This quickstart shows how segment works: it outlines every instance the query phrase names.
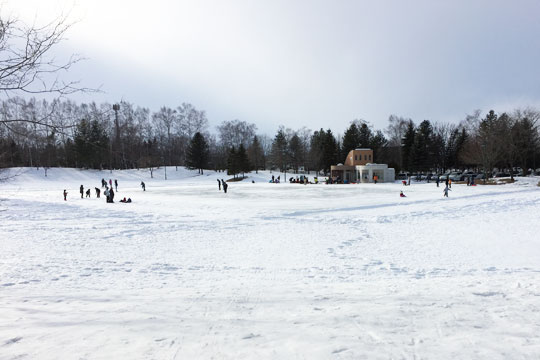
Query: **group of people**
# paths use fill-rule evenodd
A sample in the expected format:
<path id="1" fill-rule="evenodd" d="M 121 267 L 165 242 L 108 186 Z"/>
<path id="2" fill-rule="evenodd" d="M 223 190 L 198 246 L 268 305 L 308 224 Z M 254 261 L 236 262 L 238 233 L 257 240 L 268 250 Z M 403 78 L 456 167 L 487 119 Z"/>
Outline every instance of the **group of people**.
<path id="1" fill-rule="evenodd" d="M 222 179 L 217 179 L 218 185 L 218 190 L 221 191 L 222 187 L 225 194 L 226 192 L 227 194 L 228 184 Z"/>
<path id="2" fill-rule="evenodd" d="M 448 192 L 451 191 L 451 182 L 452 181 L 448 182 L 443 191 L 443 195 L 444 197 L 448 197 Z M 404 191 L 400 191 L 400 197 L 406 197 L 406 195 L 402 192 Z"/>
<path id="3" fill-rule="evenodd" d="M 280 183 L 280 176 L 279 176 L 276 178 L 273 174 L 272 177 L 270 181 L 268 182 L 273 183 Z"/>
<path id="4" fill-rule="evenodd" d="M 113 188 L 113 182 L 110 178 L 108 183 L 103 177 L 101 181 L 102 188 L 105 188 L 104 192 L 103 192 L 106 197 L 106 203 L 113 203 L 114 201 L 115 191 L 118 192 L 118 181 L 116 178 L 114 181 L 114 191 Z M 91 189 L 89 188 L 85 190 L 83 185 L 80 185 L 79 192 L 80 190 L 81 200 L 85 194 L 87 198 L 91 197 Z M 95 193 L 97 198 L 100 198 L 101 189 L 95 186 Z M 124 198 L 120 202 L 128 203 L 132 202 L 131 198 Z M 67 201 L 67 197 L 68 193 L 65 188 L 63 192 L 64 201 Z M 141 181 L 141 186 L 145 192 L 145 183 Z"/>
<path id="5" fill-rule="evenodd" d="M 296 178 L 292 177 L 289 180 L 290 183 L 304 184 L 305 185 L 312 182 L 309 181 L 309 177 L 303 175 L 299 177 L 297 176 Z M 317 184 L 318 182 L 318 178 L 316 177 L 314 177 L 314 183 Z"/>

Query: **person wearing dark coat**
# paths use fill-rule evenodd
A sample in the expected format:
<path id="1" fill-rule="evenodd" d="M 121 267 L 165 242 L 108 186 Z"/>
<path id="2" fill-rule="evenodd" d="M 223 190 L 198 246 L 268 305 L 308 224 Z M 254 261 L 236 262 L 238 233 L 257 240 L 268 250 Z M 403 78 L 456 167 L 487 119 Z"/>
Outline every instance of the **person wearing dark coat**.
<path id="1" fill-rule="evenodd" d="M 142 180 L 141 182 L 141 186 L 143 190 L 144 192 L 145 190 L 145 184 Z"/>
<path id="2" fill-rule="evenodd" d="M 221 191 L 221 183 L 219 179 L 217 179 L 218 185 L 218 190 Z"/>
<path id="3" fill-rule="evenodd" d="M 67 201 L 67 194 L 68 194 L 66 190 L 64 188 L 63 195 L 64 197 L 64 201 Z"/>
<path id="4" fill-rule="evenodd" d="M 95 190 L 97 199 L 98 198 L 100 198 L 100 189 L 96 187 Z"/>
<path id="5" fill-rule="evenodd" d="M 117 179 L 114 180 L 115 186 L 115 190 L 118 191 L 117 189 L 118 187 L 118 183 Z"/>
<path id="6" fill-rule="evenodd" d="M 80 187 L 80 190 L 81 198 L 83 198 L 84 192 L 84 188 L 82 184 Z"/>
<path id="7" fill-rule="evenodd" d="M 224 193 L 227 193 L 228 184 L 222 180 L 223 182 L 223 187 Z"/>
<path id="8" fill-rule="evenodd" d="M 114 196 L 114 192 L 112 186 L 109 192 L 109 199 L 110 201 L 108 202 L 113 203 L 114 201 L 113 202 Z"/>
<path id="9" fill-rule="evenodd" d="M 101 184 L 103 189 L 104 188 L 105 188 L 107 183 L 106 182 L 104 178 L 102 178 Z"/>
<path id="10" fill-rule="evenodd" d="M 90 189 L 87 189 L 86 193 L 86 197 L 90 197 L 91 191 Z"/>

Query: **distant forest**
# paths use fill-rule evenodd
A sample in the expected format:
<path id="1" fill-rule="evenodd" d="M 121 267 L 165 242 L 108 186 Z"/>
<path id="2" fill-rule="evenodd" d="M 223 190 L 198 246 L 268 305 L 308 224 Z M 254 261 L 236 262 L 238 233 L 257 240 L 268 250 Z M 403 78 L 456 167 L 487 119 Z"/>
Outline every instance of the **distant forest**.
<path id="1" fill-rule="evenodd" d="M 412 119 L 391 115 L 384 130 L 375 129 L 365 120 L 353 120 L 343 134 L 335 134 L 329 129 L 312 130 L 305 128 L 294 130 L 281 126 L 273 136 L 257 133 L 257 125 L 237 120 L 223 121 L 213 133 L 209 128 L 205 112 L 188 103 L 183 103 L 174 108 L 164 107 L 154 112 L 127 102 L 117 104 L 101 103 L 79 104 L 69 100 L 39 101 L 33 98 L 14 97 L 1 101 L 0 120 L 0 167 L 67 167 L 101 169 L 155 168 L 161 166 L 185 166 L 198 169 L 228 170 L 231 175 L 264 169 L 286 170 L 292 172 L 315 171 L 327 175 L 331 165 L 344 162 L 347 153 L 354 148 L 373 148 L 375 162 L 388 164 L 399 172 L 441 173 L 450 169 L 474 169 L 490 173 L 495 168 L 520 169 L 535 169 L 540 158 L 539 112 L 531 109 L 520 110 L 499 114 L 493 111 L 483 114 L 478 111 L 468 116 L 458 124 L 436 123 L 426 120 L 416 123 Z"/>

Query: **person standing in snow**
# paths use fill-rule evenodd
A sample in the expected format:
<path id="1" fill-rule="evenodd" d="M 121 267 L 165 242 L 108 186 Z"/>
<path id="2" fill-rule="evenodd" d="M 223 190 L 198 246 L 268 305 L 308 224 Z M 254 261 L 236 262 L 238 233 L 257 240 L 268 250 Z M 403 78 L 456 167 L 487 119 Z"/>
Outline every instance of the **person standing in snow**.
<path id="1" fill-rule="evenodd" d="M 116 192 L 118 192 L 117 187 L 118 189 L 118 182 L 116 178 L 114 182 L 115 184 L 115 188 Z"/>
<path id="2" fill-rule="evenodd" d="M 90 197 L 91 191 L 90 189 L 87 189 L 86 193 L 86 197 Z"/>
<path id="3" fill-rule="evenodd" d="M 95 186 L 96 197 L 99 198 L 100 198 L 100 189 L 96 187 Z"/>
<path id="4" fill-rule="evenodd" d="M 436 184 L 438 188 L 439 186 L 439 177 L 436 178 Z"/>
<path id="5" fill-rule="evenodd" d="M 104 194 L 106 197 L 106 202 L 109 203 L 109 199 L 110 195 L 109 190 L 107 187 L 104 192 Z"/>
<path id="6" fill-rule="evenodd" d="M 145 184 L 142 180 L 141 182 L 141 186 L 143 190 L 144 192 L 145 190 Z"/>
<path id="7" fill-rule="evenodd" d="M 452 181 L 450 178 L 448 181 L 448 186 L 451 190 Z"/>
<path id="8" fill-rule="evenodd" d="M 223 187 L 224 193 L 227 193 L 228 184 L 222 180 L 223 182 Z"/>
<path id="9" fill-rule="evenodd" d="M 105 188 L 107 183 L 106 182 L 104 178 L 102 178 L 101 183 L 102 186 L 100 187 Z"/>
<path id="10" fill-rule="evenodd" d="M 112 190 L 112 179 L 109 179 L 109 184 Z"/>
<path id="11" fill-rule="evenodd" d="M 68 194 L 66 190 L 64 188 L 63 195 L 64 197 L 64 201 L 67 201 L 67 194 Z"/>
<path id="12" fill-rule="evenodd" d="M 221 191 L 221 183 L 219 179 L 217 179 L 218 185 L 218 190 Z"/>
<path id="13" fill-rule="evenodd" d="M 84 190 L 83 184 L 82 186 L 81 184 L 80 189 L 81 198 L 83 198 Z"/>
<path id="14" fill-rule="evenodd" d="M 449 189 L 451 192 L 451 190 L 447 185 L 443 191 L 444 195 L 444 197 L 448 197 L 448 193 Z"/>
<path id="15" fill-rule="evenodd" d="M 108 202 L 113 203 L 114 201 L 113 202 L 114 196 L 114 192 L 112 186 L 111 187 L 111 188 L 109 192 L 109 199 L 110 201 Z"/>

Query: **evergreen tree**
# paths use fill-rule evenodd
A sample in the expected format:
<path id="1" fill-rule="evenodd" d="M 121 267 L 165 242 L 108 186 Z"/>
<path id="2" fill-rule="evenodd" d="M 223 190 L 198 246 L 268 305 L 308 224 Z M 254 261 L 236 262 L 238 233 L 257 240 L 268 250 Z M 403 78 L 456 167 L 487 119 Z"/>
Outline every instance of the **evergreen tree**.
<path id="1" fill-rule="evenodd" d="M 106 162 L 106 155 L 109 141 L 104 128 L 100 124 L 96 119 L 90 122 L 85 119 L 82 119 L 77 126 L 74 142 L 79 166 L 90 168 L 102 168 L 104 163 Z"/>
<path id="2" fill-rule="evenodd" d="M 381 130 L 379 130 L 371 137 L 369 148 L 373 149 L 374 155 L 374 161 L 377 162 L 382 162 L 383 156 L 383 151 L 385 147 L 386 147 L 388 142 L 386 138 Z"/>
<path id="3" fill-rule="evenodd" d="M 290 163 L 292 167 L 297 174 L 301 162 L 303 158 L 303 147 L 302 142 L 300 138 L 296 133 L 291 138 L 289 142 L 289 155 Z"/>
<path id="4" fill-rule="evenodd" d="M 432 144 L 433 130 L 432 126 L 429 120 L 423 120 L 420 124 L 417 130 L 414 138 L 414 142 L 412 154 L 412 160 L 413 168 L 418 171 L 429 171 L 434 157 Z"/>
<path id="5" fill-rule="evenodd" d="M 416 132 L 414 124 L 412 120 L 409 120 L 404 136 L 402 140 L 402 158 L 403 168 L 407 171 L 412 171 L 413 164 L 412 163 L 413 148 L 415 140 L 415 134 Z"/>
<path id="6" fill-rule="evenodd" d="M 358 147 L 361 148 L 370 148 L 372 144 L 373 133 L 372 131 L 366 122 L 362 122 L 358 130 Z"/>
<path id="7" fill-rule="evenodd" d="M 200 132 L 196 132 L 191 140 L 187 150 L 187 154 L 186 163 L 188 167 L 194 169 L 198 169 L 200 174 L 203 174 L 203 169 L 208 167 L 209 150 L 208 145 L 204 137 Z"/>
<path id="8" fill-rule="evenodd" d="M 355 122 L 352 122 L 349 128 L 346 130 L 342 140 L 342 158 L 345 158 L 350 151 L 355 149 L 359 147 L 360 141 L 359 130 Z"/>
<path id="9" fill-rule="evenodd" d="M 322 128 L 319 130 L 314 132 L 311 137 L 310 144 L 310 153 L 311 163 L 315 168 L 318 172 L 324 168 L 323 161 L 323 146 L 325 134 L 324 130 Z"/>
<path id="10" fill-rule="evenodd" d="M 258 169 L 261 168 L 264 162 L 264 151 L 261 144 L 260 143 L 258 137 L 255 135 L 252 142 L 247 151 L 249 161 L 252 166 L 252 167 L 258 174 Z"/>
<path id="11" fill-rule="evenodd" d="M 331 165 L 335 165 L 337 162 L 337 157 L 339 150 L 338 144 L 331 130 L 329 129 L 324 133 L 323 142 L 323 155 L 322 153 L 323 161 L 323 169 L 326 174 L 330 172 Z"/>
<path id="12" fill-rule="evenodd" d="M 242 172 L 242 176 L 243 178 L 246 172 L 250 172 L 251 168 L 251 166 L 248 158 L 247 153 L 243 144 L 240 144 L 238 150 L 235 155 L 236 157 L 236 163 L 238 168 L 238 172 Z"/>
<path id="13" fill-rule="evenodd" d="M 227 161 L 227 174 L 229 175 L 233 175 L 233 177 L 237 177 L 236 176 L 240 171 L 240 167 L 238 163 L 238 159 L 237 152 L 234 146 L 232 146 L 229 150 Z"/>
<path id="14" fill-rule="evenodd" d="M 277 133 L 273 140 L 271 153 L 272 157 L 272 162 L 274 166 L 278 168 L 282 172 L 286 170 L 288 165 L 288 156 L 287 141 L 284 130 L 280 128 Z"/>

